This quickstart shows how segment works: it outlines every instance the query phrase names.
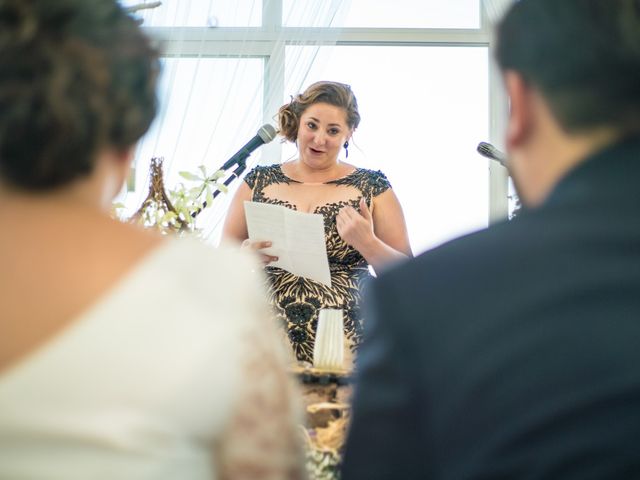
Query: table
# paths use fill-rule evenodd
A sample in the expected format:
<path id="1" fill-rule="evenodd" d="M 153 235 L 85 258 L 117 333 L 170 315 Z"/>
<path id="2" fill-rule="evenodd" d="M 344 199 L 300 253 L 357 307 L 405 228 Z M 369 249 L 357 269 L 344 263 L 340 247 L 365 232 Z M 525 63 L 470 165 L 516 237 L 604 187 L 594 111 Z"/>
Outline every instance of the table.
<path id="1" fill-rule="evenodd" d="M 299 381 L 306 416 L 304 430 L 307 443 L 307 468 L 310 480 L 331 479 L 336 478 L 341 462 L 350 416 L 352 389 L 352 372 L 346 371 L 325 371 L 299 365 L 293 368 L 293 373 Z"/>

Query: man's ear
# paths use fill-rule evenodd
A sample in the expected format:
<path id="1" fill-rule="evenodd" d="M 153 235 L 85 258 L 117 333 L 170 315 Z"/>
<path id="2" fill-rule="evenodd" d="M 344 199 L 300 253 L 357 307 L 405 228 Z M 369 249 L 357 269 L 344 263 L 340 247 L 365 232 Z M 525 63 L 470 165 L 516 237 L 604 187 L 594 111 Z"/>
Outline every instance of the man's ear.
<path id="1" fill-rule="evenodd" d="M 505 86 L 510 102 L 510 111 L 508 125 L 506 135 L 506 145 L 509 151 L 523 144 L 528 138 L 531 132 L 531 128 L 533 123 L 533 117 L 532 92 L 531 88 L 519 73 L 510 70 L 505 72 L 504 77 Z"/>

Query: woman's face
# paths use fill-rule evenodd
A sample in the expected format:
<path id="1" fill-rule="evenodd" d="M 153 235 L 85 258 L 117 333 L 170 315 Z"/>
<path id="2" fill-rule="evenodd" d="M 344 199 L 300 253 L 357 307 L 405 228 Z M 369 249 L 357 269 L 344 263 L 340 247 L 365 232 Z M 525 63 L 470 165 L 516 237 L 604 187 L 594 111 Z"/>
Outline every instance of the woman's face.
<path id="1" fill-rule="evenodd" d="M 325 103 L 316 103 L 309 106 L 302 114 L 298 130 L 297 143 L 301 160 L 311 167 L 320 168 L 326 168 L 335 164 L 341 149 L 352 133 L 347 124 L 345 109 Z"/>

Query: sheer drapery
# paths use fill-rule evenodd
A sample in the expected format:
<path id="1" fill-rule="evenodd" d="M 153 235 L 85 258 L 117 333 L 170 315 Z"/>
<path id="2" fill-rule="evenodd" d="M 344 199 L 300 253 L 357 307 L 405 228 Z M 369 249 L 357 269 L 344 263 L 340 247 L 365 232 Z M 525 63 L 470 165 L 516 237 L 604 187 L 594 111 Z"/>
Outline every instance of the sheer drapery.
<path id="1" fill-rule="evenodd" d="M 127 189 L 118 200 L 125 205 L 124 215 L 135 211 L 147 194 L 149 165 L 152 157 L 164 157 L 165 187 L 169 189 L 181 182 L 188 183 L 179 175 L 180 171 L 198 172 L 198 165 L 204 165 L 209 173 L 213 172 L 250 139 L 264 123 L 275 123 L 275 115 L 286 94 L 297 94 L 311 65 L 318 61 L 314 48 L 300 50 L 300 55 L 285 57 L 285 45 L 327 46 L 335 42 L 350 2 L 345 0 L 283 2 L 278 0 L 165 0 L 157 7 L 140 9 L 134 12 L 150 35 L 159 41 L 163 54 L 163 69 L 159 89 L 160 112 L 150 130 L 137 147 L 134 173 Z M 229 193 L 218 196 L 212 206 L 199 215 L 197 225 L 205 239 L 216 242 L 229 200 L 238 184 L 236 179 Z M 247 170 L 257 163 L 270 163 L 280 160 L 280 144 L 276 139 L 272 144 L 262 148 L 249 158 Z M 122 0 L 125 7 L 150 6 L 158 2 L 135 0 Z M 304 24 L 305 30 L 298 33 L 289 31 L 285 37 L 282 26 Z M 304 33 L 321 29 L 323 34 L 310 38 Z M 284 86 L 285 64 L 289 75 Z"/>
<path id="2" fill-rule="evenodd" d="M 488 20 L 491 25 L 495 25 L 499 21 L 506 11 L 510 5 L 514 3 L 515 0 L 483 0 L 482 3 Z"/>
<path id="3" fill-rule="evenodd" d="M 137 11 L 149 32 L 163 43 L 165 71 L 162 78 L 160 115 L 138 149 L 135 188 L 124 195 L 129 212 L 136 209 L 148 191 L 148 162 L 153 155 L 165 157 L 165 184 L 170 188 L 184 181 L 177 173 L 182 170 L 195 171 L 203 163 L 211 173 L 236 151 L 266 122 L 273 123 L 279 105 L 317 79 L 332 79 L 352 83 L 361 98 L 365 116 L 349 157 L 357 164 L 360 150 L 370 156 L 361 166 L 369 167 L 378 162 L 382 170 L 392 175 L 400 167 L 417 180 L 415 155 L 432 159 L 433 169 L 427 177 L 448 188 L 432 204 L 443 205 L 442 198 L 453 199 L 432 215 L 415 215 L 412 226 L 418 251 L 487 223 L 488 212 L 502 211 L 501 203 L 506 204 L 506 190 L 492 186 L 507 180 L 499 178 L 487 187 L 487 178 L 494 179 L 497 169 L 484 165 L 474 152 L 478 141 L 498 139 L 504 129 L 494 118 L 504 116 L 493 100 L 500 95 L 499 75 L 488 75 L 487 68 L 491 42 L 489 29 L 511 1 L 499 0 L 164 0 L 160 7 Z M 198 225 L 206 239 L 215 244 L 232 192 L 218 196 L 212 208 L 198 216 Z M 277 140 L 261 148 L 249 158 L 248 169 L 258 163 L 271 164 L 296 153 L 290 145 L 284 148 Z M 384 126 L 424 125 L 419 113 L 440 121 L 412 136 L 406 127 L 394 135 Z M 398 191 L 423 192 L 426 186 L 397 179 Z M 460 172 L 472 187 L 460 184 Z M 123 0 L 125 4 L 132 5 L 143 0 Z M 424 151 L 424 138 L 433 139 Z M 461 146 L 453 153 L 446 145 Z M 432 146 L 444 145 L 441 153 Z M 492 106 L 487 110 L 487 97 Z"/>

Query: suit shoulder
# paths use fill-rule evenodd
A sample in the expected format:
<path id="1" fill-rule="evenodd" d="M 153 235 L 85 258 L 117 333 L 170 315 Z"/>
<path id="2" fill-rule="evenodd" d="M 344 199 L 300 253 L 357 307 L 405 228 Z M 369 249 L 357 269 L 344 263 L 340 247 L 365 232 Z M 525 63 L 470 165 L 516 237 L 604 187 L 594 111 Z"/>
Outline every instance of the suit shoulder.
<path id="1" fill-rule="evenodd" d="M 418 289 L 425 294 L 438 296 L 437 292 L 457 290 L 463 288 L 479 287 L 484 284 L 489 276 L 502 269 L 510 271 L 522 256 L 528 245 L 535 241 L 532 233 L 536 227 L 528 220 L 518 220 L 501 222 L 486 229 L 457 238 L 423 253 L 415 258 L 391 267 L 379 276 L 378 281 L 386 286 L 380 288 L 389 288 L 393 285 L 411 285 L 410 289 Z"/>

